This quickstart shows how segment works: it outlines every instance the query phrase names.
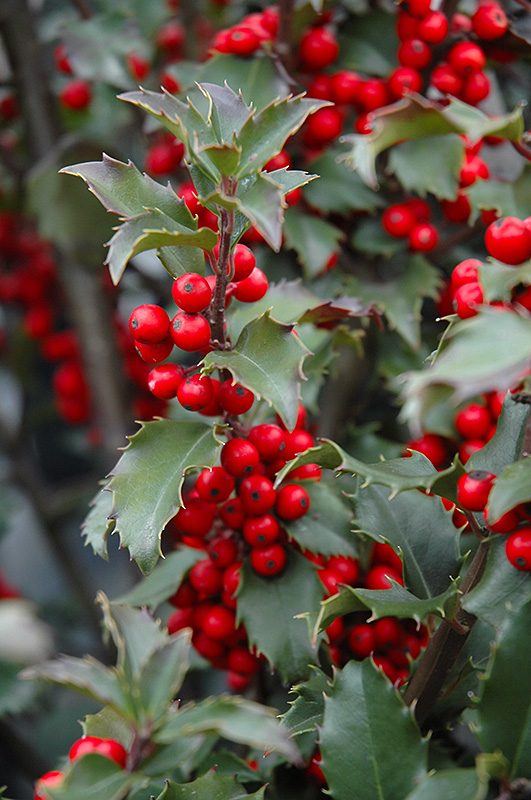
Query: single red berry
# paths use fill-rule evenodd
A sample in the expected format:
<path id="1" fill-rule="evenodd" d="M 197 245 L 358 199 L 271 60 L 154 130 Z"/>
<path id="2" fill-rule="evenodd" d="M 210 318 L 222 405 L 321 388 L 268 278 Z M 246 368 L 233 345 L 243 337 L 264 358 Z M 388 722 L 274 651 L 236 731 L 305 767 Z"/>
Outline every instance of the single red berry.
<path id="1" fill-rule="evenodd" d="M 210 285 L 204 277 L 195 273 L 187 273 L 178 277 L 174 282 L 172 286 L 172 296 L 174 301 L 179 308 L 185 312 L 194 313 L 200 312 L 206 310 L 210 304 L 212 297 L 212 291 Z"/>
<path id="2" fill-rule="evenodd" d="M 305 488 L 297 484 L 286 484 L 278 490 L 275 505 L 276 512 L 282 519 L 291 521 L 298 519 L 308 513 L 310 506 L 310 497 Z"/>
<path id="3" fill-rule="evenodd" d="M 467 222 L 470 216 L 471 210 L 470 202 L 468 196 L 462 191 L 459 189 L 455 199 L 450 201 L 445 199 L 441 201 L 441 208 L 447 220 L 451 222 L 459 223 Z"/>
<path id="4" fill-rule="evenodd" d="M 47 791 L 46 792 L 47 787 L 51 788 L 59 786 L 63 779 L 64 775 L 62 771 L 54 770 L 46 773 L 39 778 L 35 784 L 34 791 L 34 800 L 50 800 Z"/>
<path id="5" fill-rule="evenodd" d="M 206 375 L 196 374 L 190 376 L 180 383 L 177 389 L 177 398 L 180 404 L 188 411 L 199 411 L 207 408 L 213 399 L 214 393 L 210 377 Z"/>
<path id="6" fill-rule="evenodd" d="M 447 57 L 449 66 L 460 76 L 464 77 L 484 69 L 486 62 L 486 57 L 482 48 L 472 42 L 464 41 L 453 45 L 449 52 Z"/>
<path id="7" fill-rule="evenodd" d="M 247 438 L 257 449 L 261 458 L 265 461 L 274 461 L 282 456 L 286 445 L 286 432 L 279 426 L 273 423 L 265 423 L 252 427 Z"/>
<path id="8" fill-rule="evenodd" d="M 299 466 L 289 472 L 286 476 L 291 480 L 313 480 L 319 482 L 322 477 L 322 471 L 319 465 L 312 463 L 308 463 Z"/>
<path id="9" fill-rule="evenodd" d="M 236 437 L 227 441 L 223 446 L 221 453 L 221 463 L 225 470 L 235 477 L 245 477 L 255 473 L 260 461 L 260 456 L 258 451 L 254 445 L 246 439 Z"/>
<path id="10" fill-rule="evenodd" d="M 457 431 L 463 438 L 468 439 L 474 438 L 479 439 L 485 439 L 493 421 L 487 406 L 479 403 L 471 403 L 456 413 L 454 423 Z"/>
<path id="11" fill-rule="evenodd" d="M 349 70 L 343 70 L 333 75 L 331 82 L 332 98 L 334 102 L 340 105 L 346 105 L 358 102 L 360 88 L 363 84 L 363 78 L 356 72 Z"/>
<path id="12" fill-rule="evenodd" d="M 447 37 L 449 30 L 449 25 L 448 20 L 445 14 L 439 11 L 431 11 L 421 20 L 420 20 L 417 27 L 416 36 L 423 41 L 431 45 L 441 44 Z"/>
<path id="13" fill-rule="evenodd" d="M 432 57 L 431 49 L 425 42 L 418 38 L 414 38 L 402 42 L 397 51 L 397 58 L 401 66 L 411 67 L 418 70 L 422 70 L 428 66 Z"/>
<path id="14" fill-rule="evenodd" d="M 173 350 L 174 343 L 171 337 L 167 336 L 163 341 L 151 344 L 135 341 L 135 349 L 139 356 L 146 362 L 152 364 L 158 364 L 166 360 Z"/>
<path id="15" fill-rule="evenodd" d="M 246 518 L 243 527 L 243 538 L 252 546 L 264 547 L 270 545 L 278 539 L 280 534 L 280 527 L 276 518 L 272 514 L 266 513 L 260 516 L 251 516 Z"/>
<path id="16" fill-rule="evenodd" d="M 402 574 L 403 566 L 400 556 L 395 551 L 391 545 L 383 542 L 376 542 L 374 545 L 371 557 L 371 564 L 385 564 L 392 567 L 393 571 L 399 574 Z"/>
<path id="17" fill-rule="evenodd" d="M 465 102 L 471 105 L 476 105 L 488 97 L 490 93 L 491 83 L 487 75 L 482 71 L 477 71 L 466 78 L 461 94 L 461 98 Z"/>
<path id="18" fill-rule="evenodd" d="M 192 352 L 206 348 L 210 341 L 211 332 L 209 323 L 200 313 L 189 313 L 185 311 L 180 311 L 172 318 L 170 331 L 174 344 L 180 349 L 187 352 Z"/>
<path id="19" fill-rule="evenodd" d="M 251 28 L 241 25 L 231 29 L 227 38 L 227 44 L 228 52 L 239 56 L 246 57 L 252 55 L 260 46 L 260 40 L 256 33 Z"/>
<path id="20" fill-rule="evenodd" d="M 202 629 L 205 634 L 211 638 L 220 641 L 228 639 L 236 631 L 235 622 L 235 615 L 233 611 L 222 605 L 214 605 L 204 617 L 202 621 Z"/>
<path id="21" fill-rule="evenodd" d="M 208 549 L 209 556 L 219 568 L 224 569 L 236 561 L 238 553 L 238 549 L 234 540 L 223 536 L 219 536 L 209 542 Z"/>
<path id="22" fill-rule="evenodd" d="M 437 469 L 441 468 L 448 460 L 449 451 L 447 440 L 437 434 L 425 433 L 423 436 L 415 440 L 411 440 L 406 443 L 406 448 L 420 452 L 428 458 Z"/>
<path id="23" fill-rule="evenodd" d="M 485 523 L 494 533 L 510 533 L 516 528 L 520 521 L 520 516 L 516 508 L 511 509 L 493 521 L 489 521 L 489 510 L 488 505 L 485 507 L 483 512 Z"/>
<path id="24" fill-rule="evenodd" d="M 269 287 L 269 283 L 265 274 L 258 267 L 254 267 L 250 275 L 246 278 L 236 283 L 234 291 L 234 296 L 242 302 L 250 303 L 255 302 L 263 298 L 267 292 Z"/>
<path id="25" fill-rule="evenodd" d="M 501 6 L 496 2 L 491 1 L 487 3 L 481 3 L 473 14 L 471 19 L 473 31 L 480 40 L 491 41 L 496 40 L 505 34 L 508 28 L 508 20 L 505 12 Z"/>
<path id="26" fill-rule="evenodd" d="M 431 0 L 402 0 L 399 4 L 400 10 L 407 13 L 416 18 L 422 19 L 428 15 L 430 11 Z"/>
<path id="27" fill-rule="evenodd" d="M 478 282 L 479 275 L 478 268 L 482 266 L 482 263 L 479 259 L 471 258 L 463 261 L 456 265 L 452 272 L 451 279 L 451 285 L 454 292 L 461 286 L 467 283 L 474 282 Z"/>
<path id="28" fill-rule="evenodd" d="M 196 630 L 192 638 L 192 643 L 195 649 L 200 655 L 208 660 L 216 659 L 222 657 L 225 652 L 225 647 L 223 643 L 208 636 L 203 631 Z"/>
<path id="29" fill-rule="evenodd" d="M 351 629 L 348 636 L 348 645 L 352 653 L 357 659 L 362 660 L 369 656 L 373 651 L 375 646 L 374 631 L 374 627 L 367 623 L 360 623 Z"/>
<path id="30" fill-rule="evenodd" d="M 370 78 L 365 81 L 360 88 L 359 93 L 359 103 L 365 112 L 373 111 L 386 105 L 391 101 L 391 98 L 387 82 L 379 78 Z"/>
<path id="31" fill-rule="evenodd" d="M 264 171 L 274 171 L 280 169 L 289 168 L 291 165 L 291 158 L 289 154 L 286 150 L 281 150 L 278 154 L 269 160 L 263 167 Z M 235 253 L 238 246 L 238 244 L 235 248 Z"/>
<path id="32" fill-rule="evenodd" d="M 176 94 L 180 93 L 181 89 L 181 85 L 177 79 L 172 73 L 167 70 L 163 70 L 160 75 L 160 79 L 159 80 L 161 87 L 167 91 L 171 94 Z"/>
<path id="33" fill-rule="evenodd" d="M 463 475 L 457 480 L 457 502 L 460 507 L 466 510 L 473 511 L 483 511 L 487 503 L 488 497 L 494 481 L 496 477 L 494 474 L 484 470 L 474 470 Z"/>
<path id="34" fill-rule="evenodd" d="M 263 475 L 254 474 L 244 478 L 239 488 L 238 493 L 243 505 L 244 511 L 248 514 L 256 516 L 263 515 L 272 509 L 275 504 L 277 493 L 273 486 L 273 482 Z"/>
<path id="35" fill-rule="evenodd" d="M 129 331 L 136 341 L 146 344 L 157 344 L 163 341 L 168 335 L 170 328 L 170 323 L 168 315 L 162 307 L 154 304 L 144 304 L 137 307 L 131 314 L 129 320 Z"/>
<path id="36" fill-rule="evenodd" d="M 209 532 L 214 522 L 216 511 L 216 506 L 212 503 L 206 501 L 199 497 L 191 497 L 186 500 L 186 505 L 181 507 L 174 518 L 174 526 L 179 533 L 200 538 L 204 538 Z"/>
<path id="37" fill-rule="evenodd" d="M 471 281 L 457 288 L 454 294 L 453 303 L 456 312 L 461 319 L 466 319 L 474 316 L 478 313 L 477 308 L 484 303 L 483 291 L 481 285 L 477 282 Z"/>
<path id="38" fill-rule="evenodd" d="M 358 560 L 347 556 L 335 555 L 329 558 L 327 562 L 327 568 L 331 569 L 338 577 L 341 583 L 352 585 L 354 585 L 358 579 L 359 575 L 359 565 Z"/>
<path id="39" fill-rule="evenodd" d="M 296 427 L 292 432 L 286 432 L 285 437 L 285 447 L 283 448 L 281 456 L 285 461 L 289 461 L 299 454 L 307 451 L 307 450 L 315 445 L 314 437 L 307 431 Z"/>
<path id="40" fill-rule="evenodd" d="M 439 235 L 436 227 L 430 223 L 426 222 L 417 223 L 410 231 L 408 237 L 410 248 L 417 252 L 428 252 L 432 250 L 437 246 L 439 239 Z"/>
<path id="41" fill-rule="evenodd" d="M 318 110 L 307 119 L 305 130 L 305 139 L 308 144 L 318 146 L 332 141 L 341 135 L 343 126 L 343 117 L 340 111 L 334 106 L 329 106 Z"/>
<path id="42" fill-rule="evenodd" d="M 419 22 L 419 18 L 413 16 L 399 8 L 396 25 L 396 32 L 398 37 L 401 42 L 414 38 L 417 38 L 417 30 Z"/>
<path id="43" fill-rule="evenodd" d="M 228 666 L 231 671 L 247 676 L 255 674 L 259 670 L 260 660 L 245 647 L 235 647 L 230 652 L 228 658 Z"/>
<path id="44" fill-rule="evenodd" d="M 256 259 L 252 250 L 242 243 L 238 243 L 235 247 L 233 253 L 234 275 L 232 279 L 233 282 L 240 282 L 250 276 L 254 269 L 256 264 Z"/>
<path id="45" fill-rule="evenodd" d="M 231 498 L 224 502 L 220 509 L 220 516 L 223 523 L 229 528 L 237 530 L 243 527 L 245 518 L 245 514 L 243 509 L 243 505 L 240 498 L 237 497 Z"/>
<path id="46" fill-rule="evenodd" d="M 462 464 L 466 464 L 471 456 L 476 452 L 480 450 L 485 446 L 486 442 L 485 440 L 475 439 L 468 439 L 460 445 L 458 451 L 459 459 L 461 460 Z"/>
<path id="47" fill-rule="evenodd" d="M 388 82 L 389 89 L 394 99 L 400 99 L 407 91 L 416 92 L 421 92 L 423 82 L 422 77 L 419 71 L 412 67 L 406 66 L 402 66 L 397 68 L 389 75 Z"/>
<path id="48" fill-rule="evenodd" d="M 90 84 L 86 81 L 81 79 L 71 79 L 62 89 L 59 94 L 59 101 L 63 107 L 70 110 L 79 111 L 86 109 L 90 103 L 92 98 L 92 92 Z"/>
<path id="49" fill-rule="evenodd" d="M 127 756 L 127 752 L 121 743 L 113 739 L 107 739 L 91 736 L 85 736 L 75 742 L 70 749 L 69 754 L 70 761 L 74 762 L 83 756 L 89 753 L 96 753 L 110 759 L 122 767 L 125 767 Z"/>
<path id="50" fill-rule="evenodd" d="M 243 414 L 250 410 L 254 402 L 254 393 L 237 383 L 233 383 L 232 379 L 228 379 L 221 384 L 218 394 L 218 399 L 219 403 L 224 410 L 230 414 L 237 415 Z"/>
<path id="51" fill-rule="evenodd" d="M 407 236 L 416 223 L 415 216 L 412 209 L 405 204 L 395 204 L 388 207 L 384 212 L 382 216 L 382 225 L 385 231 L 390 235 L 397 238 L 401 238 Z"/>
<path id="52" fill-rule="evenodd" d="M 240 577 L 240 572 L 242 564 L 238 561 L 233 563 L 223 571 L 222 578 L 222 586 L 224 592 L 231 596 L 235 596 L 239 585 Z"/>
<path id="53" fill-rule="evenodd" d="M 431 83 L 437 90 L 443 94 L 450 94 L 456 96 L 460 94 L 463 88 L 464 84 L 463 78 L 447 63 L 441 63 L 432 70 L 430 78 Z"/>
<path id="54" fill-rule="evenodd" d="M 398 645 L 403 635 L 403 630 L 398 620 L 392 617 L 384 617 L 374 622 L 372 626 L 374 630 L 375 648 L 384 649 Z"/>
<path id="55" fill-rule="evenodd" d="M 299 55 L 304 68 L 310 71 L 317 72 L 331 65 L 336 59 L 339 53 L 339 46 L 333 33 L 328 29 L 324 27 L 316 27 L 308 30 L 303 36 L 299 45 Z"/>
<path id="56" fill-rule="evenodd" d="M 386 564 L 372 567 L 365 577 L 365 587 L 374 590 L 381 590 L 393 588 L 389 578 L 403 586 L 404 584 L 403 580 L 400 574 L 396 572 Z"/>
<path id="57" fill-rule="evenodd" d="M 217 566 L 213 560 L 209 557 L 195 563 L 190 570 L 189 580 L 193 588 L 200 594 L 209 597 L 216 595 L 221 590 L 223 573 Z"/>
<path id="58" fill-rule="evenodd" d="M 186 38 L 186 32 L 184 27 L 177 19 L 171 19 L 163 25 L 156 34 L 156 42 L 157 46 L 163 49 L 171 51 L 178 52 L 184 43 Z"/>
<path id="59" fill-rule="evenodd" d="M 234 489 L 235 485 L 234 478 L 221 467 L 217 466 L 212 468 L 202 470 L 197 479 L 195 487 L 201 499 L 210 503 L 222 503 L 227 500 Z"/>
<path id="60" fill-rule="evenodd" d="M 186 608 L 178 609 L 169 616 L 166 622 L 166 626 L 170 635 L 188 627 L 192 627 L 193 613 L 191 606 Z"/>
<path id="61" fill-rule="evenodd" d="M 531 258 L 531 234 L 523 221 L 518 218 L 509 216 L 500 219 L 490 224 L 485 233 L 485 245 L 487 250 L 492 257 L 506 264 L 517 265 Z"/>
<path id="62" fill-rule="evenodd" d="M 276 542 L 266 547 L 252 547 L 250 553 L 250 562 L 253 569 L 260 575 L 269 577 L 279 574 L 285 567 L 287 556 L 285 548 L 280 544 Z"/>
<path id="63" fill-rule="evenodd" d="M 196 591 L 191 586 L 189 582 L 186 579 L 180 586 L 175 593 L 168 598 L 169 603 L 179 609 L 193 609 L 198 603 L 198 596 Z"/>
<path id="64" fill-rule="evenodd" d="M 159 399 L 168 400 L 176 397 L 177 389 L 184 379 L 184 371 L 178 364 L 165 364 L 156 367 L 150 371 L 148 378 L 148 387 L 151 393 Z"/>
<path id="65" fill-rule="evenodd" d="M 485 161 L 475 154 L 466 154 L 464 163 L 461 168 L 459 178 L 461 187 L 466 187 L 471 185 L 478 180 L 484 180 L 488 178 L 490 174 L 489 169 Z"/>
<path id="66" fill-rule="evenodd" d="M 151 66 L 148 60 L 134 53 L 131 53 L 126 56 L 127 65 L 130 73 L 134 80 L 141 81 L 145 79 L 150 72 Z"/>
<path id="67" fill-rule="evenodd" d="M 531 525 L 524 525 L 518 529 L 507 538 L 505 546 L 506 555 L 511 564 L 517 569 L 523 571 L 531 571 Z"/>

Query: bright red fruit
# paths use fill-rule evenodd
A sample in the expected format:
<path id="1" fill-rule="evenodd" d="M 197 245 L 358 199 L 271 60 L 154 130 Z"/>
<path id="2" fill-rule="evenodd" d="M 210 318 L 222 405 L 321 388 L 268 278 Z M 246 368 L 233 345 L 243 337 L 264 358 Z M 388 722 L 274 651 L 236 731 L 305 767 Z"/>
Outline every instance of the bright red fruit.
<path id="1" fill-rule="evenodd" d="M 156 344 L 160 343 L 167 337 L 170 327 L 169 317 L 163 308 L 154 304 L 144 304 L 137 307 L 131 314 L 129 320 L 129 331 L 136 341 L 146 344 Z"/>
<path id="2" fill-rule="evenodd" d="M 261 575 L 270 577 L 279 574 L 284 568 L 287 558 L 286 550 L 282 545 L 275 542 L 271 545 L 266 547 L 251 547 L 250 560 L 251 565 L 256 572 Z"/>
<path id="3" fill-rule="evenodd" d="M 222 503 L 227 500 L 234 489 L 235 485 L 234 478 L 221 467 L 216 467 L 202 470 L 197 479 L 195 487 L 201 499 L 211 503 Z"/>
<path id="4" fill-rule="evenodd" d="M 517 569 L 523 571 L 531 571 L 531 525 L 524 525 L 509 536 L 506 541 L 505 549 L 507 557 L 511 564 Z"/>
<path id="5" fill-rule="evenodd" d="M 64 777 L 64 773 L 62 771 L 54 770 L 46 773 L 39 778 L 34 787 L 34 800 L 49 800 L 49 796 L 46 791 L 46 787 L 58 787 Z"/>
<path id="6" fill-rule="evenodd" d="M 177 389 L 177 398 L 180 404 L 188 411 L 201 411 L 208 407 L 214 396 L 214 391 L 210 377 L 206 375 L 196 374 L 190 376 L 180 383 Z"/>
<path id="7" fill-rule="evenodd" d="M 174 398 L 178 388 L 184 379 L 184 371 L 178 364 L 166 364 L 157 366 L 149 373 L 148 380 L 148 387 L 151 393 L 156 397 L 160 399 L 167 400 Z"/>
<path id="8" fill-rule="evenodd" d="M 531 233 L 521 219 L 509 216 L 500 219 L 490 224 L 485 233 L 485 246 L 491 256 L 504 263 L 511 265 L 517 265 L 531 258 Z"/>
<path id="9" fill-rule="evenodd" d="M 191 352 L 203 349 L 210 343 L 211 331 L 208 321 L 200 313 L 189 313 L 185 311 L 179 311 L 171 321 L 171 336 L 175 345 L 184 351 Z"/>
<path id="10" fill-rule="evenodd" d="M 62 89 L 59 94 L 59 100 L 62 106 L 70 110 L 80 111 L 86 109 L 90 103 L 92 98 L 92 92 L 90 84 L 86 81 L 81 79 L 71 79 Z"/>
<path id="11" fill-rule="evenodd" d="M 473 31 L 477 37 L 486 41 L 492 41 L 497 39 L 504 35 L 508 28 L 508 20 L 504 10 L 498 3 L 489 1 L 480 4 L 471 18 Z"/>
<path id="12" fill-rule="evenodd" d="M 474 470 L 463 475 L 457 480 L 457 502 L 460 507 L 470 511 L 481 511 L 485 508 L 492 485 L 496 477 L 494 474 L 484 470 Z"/>
<path id="13" fill-rule="evenodd" d="M 218 392 L 218 401 L 222 408 L 230 414 L 238 415 L 246 413 L 252 406 L 254 402 L 254 393 L 237 383 L 234 383 L 230 378 L 222 383 Z"/>
<path id="14" fill-rule="evenodd" d="M 305 488 L 297 484 L 286 484 L 278 490 L 275 505 L 276 514 L 285 520 L 293 520 L 298 519 L 303 516 L 309 511 L 310 505 L 310 497 Z"/>
<path id="15" fill-rule="evenodd" d="M 316 72 L 321 70 L 333 63 L 339 54 L 339 47 L 334 35 L 329 29 L 322 27 L 317 27 L 309 29 L 303 36 L 299 45 L 299 55 L 305 69 Z"/>
<path id="16" fill-rule="evenodd" d="M 69 752 L 69 759 L 73 762 L 85 755 L 89 753 L 96 753 L 112 760 L 122 767 L 125 767 L 127 756 L 127 752 L 121 743 L 113 739 L 104 739 L 92 736 L 85 736 L 75 742 L 72 746 Z"/>
<path id="17" fill-rule="evenodd" d="M 177 278 L 172 285 L 172 295 L 174 302 L 178 305 L 181 310 L 191 313 L 195 313 L 203 311 L 209 307 L 212 297 L 212 290 L 206 279 L 201 275 L 194 273 L 185 273 Z"/>

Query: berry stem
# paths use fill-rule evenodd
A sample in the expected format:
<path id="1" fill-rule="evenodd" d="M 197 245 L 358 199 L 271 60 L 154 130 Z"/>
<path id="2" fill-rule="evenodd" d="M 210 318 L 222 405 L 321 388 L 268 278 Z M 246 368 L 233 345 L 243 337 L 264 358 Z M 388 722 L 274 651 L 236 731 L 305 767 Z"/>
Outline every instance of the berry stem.
<path id="1" fill-rule="evenodd" d="M 461 606 L 462 597 L 475 587 L 483 575 L 490 546 L 489 542 L 481 541 L 460 587 L 460 598 L 452 621 L 443 620 L 430 641 L 404 694 L 404 701 L 409 705 L 414 705 L 415 716 L 420 727 L 424 724 L 437 702 L 446 679 L 473 628 L 477 618 L 464 610 Z"/>
<path id="2" fill-rule="evenodd" d="M 292 54 L 293 23 L 294 7 L 294 0 L 279 0 L 279 19 L 278 30 L 274 49 L 275 63 L 282 76 L 290 86 L 295 85 L 295 81 L 291 76 L 289 71 L 291 66 Z"/>
<path id="3" fill-rule="evenodd" d="M 216 275 L 216 280 L 211 309 L 211 322 L 212 340 L 218 343 L 218 349 L 225 349 L 226 345 L 225 324 L 225 299 L 227 285 L 230 279 L 230 255 L 231 237 L 234 229 L 235 211 L 220 208 L 220 228 L 219 251 L 217 266 L 214 270 Z M 223 191 L 230 196 L 235 196 L 236 190 L 236 185 L 234 181 L 224 178 L 223 185 Z"/>

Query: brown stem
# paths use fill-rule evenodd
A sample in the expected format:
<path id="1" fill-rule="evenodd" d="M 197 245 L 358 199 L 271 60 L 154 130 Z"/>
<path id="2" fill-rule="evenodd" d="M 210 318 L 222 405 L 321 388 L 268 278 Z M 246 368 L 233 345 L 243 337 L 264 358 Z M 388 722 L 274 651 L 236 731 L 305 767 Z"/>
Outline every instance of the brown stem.
<path id="1" fill-rule="evenodd" d="M 521 141 L 515 142 L 511 142 L 514 149 L 522 156 L 529 161 L 531 161 L 531 147 L 525 143 Z"/>
<path id="2" fill-rule="evenodd" d="M 231 210 L 220 208 L 220 233 L 219 252 L 216 273 L 216 281 L 211 309 L 211 337 L 213 342 L 218 342 L 219 349 L 224 349 L 226 345 L 225 320 L 225 310 L 226 290 L 230 275 L 230 256 L 231 236 L 234 229 L 235 213 Z M 235 186 L 224 186 L 224 190 L 231 194 L 235 194 Z"/>
<path id="3" fill-rule="evenodd" d="M 79 12 L 81 17 L 85 19 L 90 19 L 93 15 L 93 13 L 86 3 L 82 0 L 71 0 L 72 4 L 76 7 Z"/>
<path id="4" fill-rule="evenodd" d="M 477 619 L 474 615 L 470 614 L 464 610 L 459 602 L 454 617 L 457 625 L 453 625 L 444 619 L 431 639 L 404 694 L 404 701 L 409 705 L 415 705 L 415 715 L 419 726 L 423 725 L 437 702 L 442 688 Z M 469 592 L 480 580 L 484 570 L 490 546 L 489 542 L 483 540 L 478 548 L 460 587 L 461 598 Z"/>
<path id="5" fill-rule="evenodd" d="M 275 51 L 282 66 L 290 82 L 292 82 L 289 73 L 292 57 L 292 42 L 293 26 L 294 0 L 279 0 L 278 6 L 279 8 L 279 22 L 277 35 L 275 45 Z"/>

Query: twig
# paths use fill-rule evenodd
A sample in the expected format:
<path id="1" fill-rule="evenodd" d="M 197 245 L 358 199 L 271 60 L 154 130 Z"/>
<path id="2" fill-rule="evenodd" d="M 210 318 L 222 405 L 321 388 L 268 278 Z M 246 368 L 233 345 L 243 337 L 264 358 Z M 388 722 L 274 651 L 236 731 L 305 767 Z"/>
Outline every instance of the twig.
<path id="1" fill-rule="evenodd" d="M 72 4 L 77 8 L 79 12 L 81 17 L 85 19 L 89 19 L 93 16 L 93 12 L 92 12 L 84 1 L 85 0 L 71 0 Z"/>
<path id="2" fill-rule="evenodd" d="M 294 83 L 289 74 L 291 65 L 292 55 L 293 14 L 294 12 L 294 0 L 279 0 L 278 6 L 279 8 L 279 22 L 277 35 L 275 43 L 275 51 L 288 79 L 290 83 Z"/>

